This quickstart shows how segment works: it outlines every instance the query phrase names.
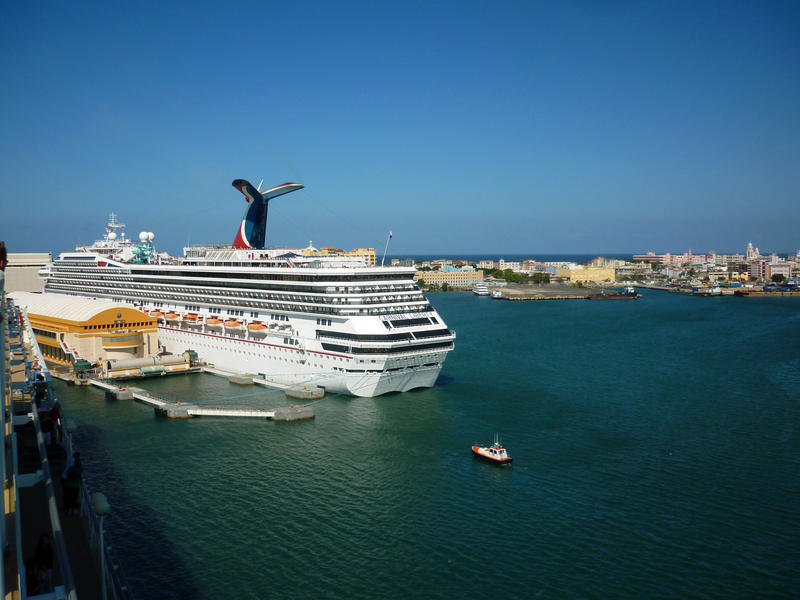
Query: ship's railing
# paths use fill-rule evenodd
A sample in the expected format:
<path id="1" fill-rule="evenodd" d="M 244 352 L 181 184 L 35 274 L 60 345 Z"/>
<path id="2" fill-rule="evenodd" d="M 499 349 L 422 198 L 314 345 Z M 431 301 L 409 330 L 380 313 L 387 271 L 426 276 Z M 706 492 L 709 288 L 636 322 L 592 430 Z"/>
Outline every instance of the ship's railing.
<path id="1" fill-rule="evenodd" d="M 0 270 L 0 430 L 3 436 L 2 448 L 0 452 L 0 484 L 5 490 L 6 484 L 6 376 L 6 351 L 5 347 L 6 341 L 5 332 L 9 325 L 7 314 L 7 309 L 4 286 L 4 272 Z M 0 519 L 0 551 L 4 551 L 8 544 L 5 517 Z M 5 564 L 0 570 L 0 594 L 1 598 L 6 598 L 5 571 Z M 0 494 L 0 508 L 3 516 L 7 510 L 5 498 L 5 494 Z"/>
<path id="2" fill-rule="evenodd" d="M 60 599 L 77 600 L 77 594 L 59 514 L 49 461 L 35 402 L 31 401 L 31 412 L 25 415 L 14 416 L 14 411 L 10 409 L 14 425 L 23 425 L 29 421 L 33 423 L 39 464 L 41 468 L 32 473 L 19 473 L 17 433 L 12 431 L 12 459 L 14 480 L 16 547 L 17 554 L 20 598 L 24 599 L 28 598 L 22 541 L 23 531 L 21 517 L 20 488 L 32 486 L 44 481 L 44 490 L 49 516 L 49 526 L 52 533 L 55 558 L 58 562 L 61 579 L 61 585 L 56 586 L 50 597 Z M 26 313 L 22 310 L 19 314 L 21 339 L 27 338 L 34 356 L 42 366 L 42 373 L 46 382 L 48 394 L 52 394 L 50 378 L 34 336 Z M 32 387 L 26 380 L 27 392 L 32 391 Z M 4 314 L 8 306 L 3 302 Z M 9 400 L 13 409 L 13 396 Z M 8 325 L 7 320 L 3 325 L 4 330 Z"/>
<path id="3" fill-rule="evenodd" d="M 52 593 L 35 596 L 41 598 L 77 600 L 77 593 L 59 513 L 51 470 L 38 413 L 36 402 L 31 401 L 31 413 L 14 418 L 15 424 L 21 424 L 29 420 L 33 422 L 36 434 L 36 443 L 42 467 L 34 473 L 18 474 L 19 463 L 17 453 L 16 433 L 13 433 L 13 457 L 15 489 L 17 546 L 20 598 L 27 599 L 26 574 L 23 562 L 20 515 L 19 489 L 43 481 L 50 520 L 55 555 L 59 565 L 61 580 Z M 31 328 L 27 313 L 23 309 L 20 313 L 23 326 L 20 332 L 31 352 L 33 361 L 37 363 L 46 385 L 46 396 L 53 406 L 57 401 L 49 371 Z M 122 573 L 112 555 L 108 544 L 104 544 L 105 561 L 99 561 L 106 566 L 101 575 L 114 600 L 128 600 L 132 598 Z M 86 520 L 92 546 L 99 537 L 99 518 L 95 513 L 85 478 L 82 490 L 81 513 Z M 68 456 L 72 457 L 72 437 L 70 429 L 62 418 L 59 423 L 59 431 Z M 6 327 L 5 321 L 0 331 L 4 332 Z M 29 384 L 28 391 L 33 389 Z"/>
<path id="4" fill-rule="evenodd" d="M 111 550 L 112 546 L 109 542 L 103 521 L 96 512 L 92 500 L 92 492 L 85 476 L 81 488 L 80 516 L 86 521 L 90 535 L 90 545 L 98 550 L 98 560 L 101 552 L 105 555 L 100 562 L 105 568 L 102 574 L 102 583 L 110 593 L 113 600 L 133 600 L 133 596 L 122 571 Z M 101 526 L 104 528 L 101 536 Z M 100 547 L 102 539 L 102 548 Z"/>

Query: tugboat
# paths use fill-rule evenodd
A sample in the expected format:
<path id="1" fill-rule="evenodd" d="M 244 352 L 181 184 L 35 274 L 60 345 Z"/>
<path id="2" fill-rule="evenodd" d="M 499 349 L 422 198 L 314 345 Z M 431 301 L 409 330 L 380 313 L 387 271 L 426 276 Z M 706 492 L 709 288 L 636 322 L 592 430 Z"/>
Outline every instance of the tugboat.
<path id="1" fill-rule="evenodd" d="M 500 444 L 498 436 L 496 435 L 492 446 L 488 447 L 472 446 L 472 451 L 475 456 L 488 460 L 496 464 L 503 465 L 507 465 L 511 464 L 513 459 L 508 455 L 506 449 Z"/>
<path id="2" fill-rule="evenodd" d="M 608 300 L 631 299 L 637 299 L 642 296 L 636 292 L 635 288 L 631 286 L 627 286 L 621 291 L 614 291 L 609 293 L 604 290 L 598 293 L 587 296 L 587 299 L 592 300 Z"/>

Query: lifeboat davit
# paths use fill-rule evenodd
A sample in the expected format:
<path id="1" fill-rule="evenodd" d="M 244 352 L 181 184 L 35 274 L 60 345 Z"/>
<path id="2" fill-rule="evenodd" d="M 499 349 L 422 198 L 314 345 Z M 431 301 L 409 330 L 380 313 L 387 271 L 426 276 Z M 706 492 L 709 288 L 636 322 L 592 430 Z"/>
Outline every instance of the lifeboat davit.
<path id="1" fill-rule="evenodd" d="M 268 331 L 268 327 L 260 322 L 252 322 L 247 325 L 247 330 L 251 336 L 265 336 Z"/>
<path id="2" fill-rule="evenodd" d="M 215 317 L 210 317 L 205 320 L 205 324 L 207 328 L 212 329 L 217 331 L 222 329 L 223 324 L 222 320 Z"/>
<path id="3" fill-rule="evenodd" d="M 225 329 L 229 332 L 240 332 L 245 330 L 243 323 L 234 319 L 230 319 L 224 322 Z"/>

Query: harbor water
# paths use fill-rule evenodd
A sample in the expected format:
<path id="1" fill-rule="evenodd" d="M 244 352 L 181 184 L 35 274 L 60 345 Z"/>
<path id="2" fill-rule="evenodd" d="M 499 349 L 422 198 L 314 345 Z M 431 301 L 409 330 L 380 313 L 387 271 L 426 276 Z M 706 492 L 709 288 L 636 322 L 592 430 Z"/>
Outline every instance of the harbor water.
<path id="1" fill-rule="evenodd" d="M 800 582 L 800 306 L 797 299 L 698 298 L 645 290 L 640 301 L 505 302 L 461 292 L 428 295 L 458 337 L 435 388 L 369 399 L 334 396 L 315 402 L 316 419 L 292 424 L 246 419 L 162 420 L 141 403 L 106 400 L 103 391 L 57 385 L 66 413 L 79 424 L 75 436 L 91 486 L 107 495 L 114 511 L 106 522 L 115 553 L 137 598 L 715 598 L 796 597 Z M 271 408 L 288 403 L 281 393 L 237 386 L 209 374 L 156 378 L 136 384 L 166 398 L 220 406 Z M 470 445 L 490 443 L 497 431 L 515 461 L 504 469 L 471 457 Z"/>

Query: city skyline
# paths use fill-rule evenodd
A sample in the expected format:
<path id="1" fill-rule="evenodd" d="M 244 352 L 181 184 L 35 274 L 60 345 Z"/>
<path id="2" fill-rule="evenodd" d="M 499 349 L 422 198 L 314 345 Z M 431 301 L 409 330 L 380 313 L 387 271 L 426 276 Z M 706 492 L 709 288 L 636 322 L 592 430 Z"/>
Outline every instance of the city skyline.
<path id="1" fill-rule="evenodd" d="M 3 153 L 0 237 L 11 252 L 62 251 L 98 238 L 111 211 L 127 224 L 129 237 L 153 230 L 156 246 L 176 254 L 186 243 L 231 242 L 245 205 L 231 181 L 239 177 L 268 186 L 295 180 L 307 188 L 271 205 L 267 244 L 299 247 L 309 244 L 383 249 L 389 229 L 394 233 L 387 256 L 422 254 L 602 254 L 699 252 L 740 253 L 748 241 L 767 253 L 793 254 L 799 249 L 800 135 L 800 6 L 794 4 L 574 3 L 340 4 L 305 3 L 287 6 L 238 3 L 224 7 L 202 2 L 159 6 L 98 3 L 79 11 L 67 5 L 18 3 L 6 8 L 0 60 L 7 83 L 0 95 Z"/>

